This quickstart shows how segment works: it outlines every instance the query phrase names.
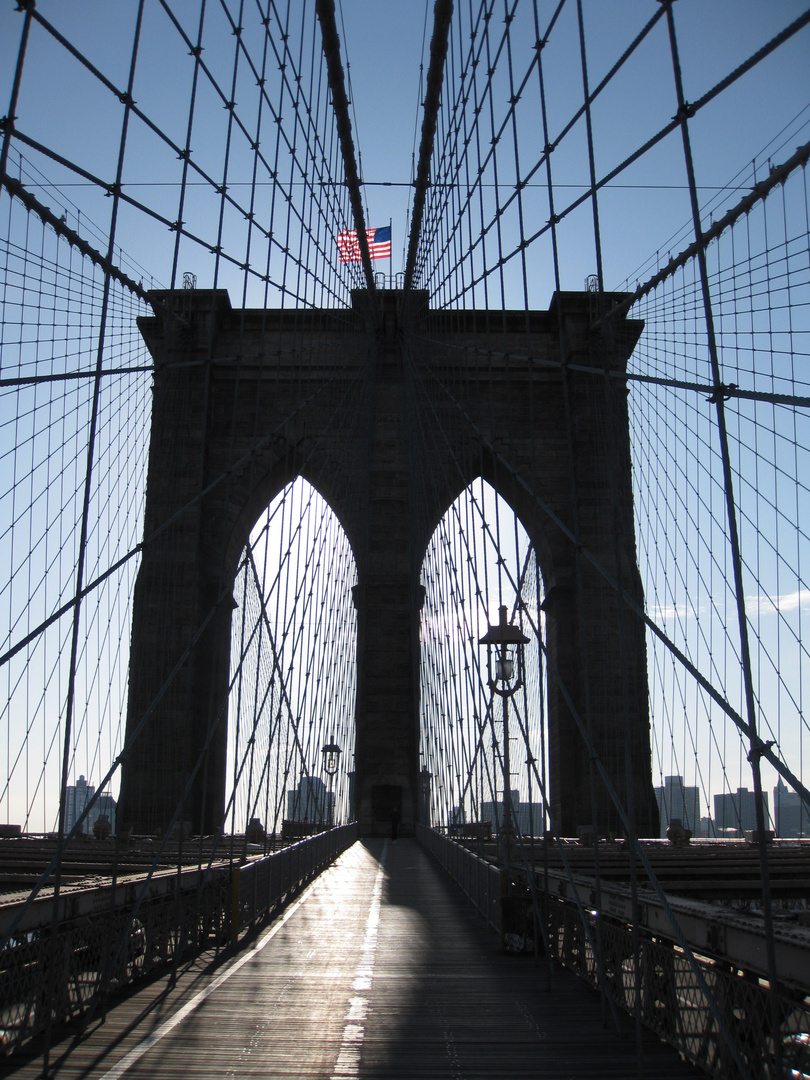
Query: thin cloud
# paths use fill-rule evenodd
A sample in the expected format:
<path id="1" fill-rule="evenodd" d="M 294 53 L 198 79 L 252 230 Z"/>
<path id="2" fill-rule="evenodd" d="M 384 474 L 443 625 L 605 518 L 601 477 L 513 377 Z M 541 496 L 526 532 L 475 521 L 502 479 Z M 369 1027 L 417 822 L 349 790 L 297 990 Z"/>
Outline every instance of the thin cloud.
<path id="1" fill-rule="evenodd" d="M 701 614 L 702 608 L 695 609 L 687 604 L 683 603 L 682 604 L 660 605 L 650 608 L 647 613 L 650 619 L 657 623 L 662 623 L 696 616 Z"/>
<path id="2" fill-rule="evenodd" d="M 746 597 L 746 603 L 749 608 L 764 608 L 766 614 L 769 607 L 780 613 L 785 613 L 806 608 L 810 609 L 810 589 L 800 589 L 792 592 L 770 596 L 766 594 L 757 594 Z"/>

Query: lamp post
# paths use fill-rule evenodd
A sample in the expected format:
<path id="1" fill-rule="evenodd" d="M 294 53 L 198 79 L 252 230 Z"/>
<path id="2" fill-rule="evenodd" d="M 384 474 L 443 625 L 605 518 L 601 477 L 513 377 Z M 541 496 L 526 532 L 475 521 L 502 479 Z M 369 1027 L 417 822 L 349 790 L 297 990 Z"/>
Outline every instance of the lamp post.
<path id="1" fill-rule="evenodd" d="M 427 767 L 423 767 L 420 774 L 420 783 L 422 798 L 422 815 L 423 821 L 426 826 L 430 827 L 430 795 L 432 774 Z"/>
<path id="2" fill-rule="evenodd" d="M 508 623 L 506 605 L 501 605 L 499 609 L 499 623 L 488 627 L 486 634 L 478 642 L 487 646 L 487 662 L 488 684 L 491 691 L 503 699 L 503 726 L 504 730 L 502 759 L 504 779 L 502 836 L 502 855 L 505 869 L 509 868 L 510 854 L 510 843 L 514 828 L 511 794 L 511 781 L 508 700 L 523 684 L 523 646 L 531 640 L 515 625 Z M 493 666 L 493 647 L 495 654 Z"/>
<path id="3" fill-rule="evenodd" d="M 331 829 L 333 824 L 332 793 L 332 780 L 338 769 L 341 749 L 335 741 L 334 736 L 330 736 L 330 741 L 322 747 L 323 763 L 323 768 L 329 778 L 328 791 L 328 828 Z"/>

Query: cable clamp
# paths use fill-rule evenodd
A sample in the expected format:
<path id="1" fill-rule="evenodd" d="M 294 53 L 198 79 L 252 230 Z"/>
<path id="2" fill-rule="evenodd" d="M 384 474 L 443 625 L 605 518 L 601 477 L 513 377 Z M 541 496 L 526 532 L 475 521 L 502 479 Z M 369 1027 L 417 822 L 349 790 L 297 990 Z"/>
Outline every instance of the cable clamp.
<path id="1" fill-rule="evenodd" d="M 733 391 L 737 390 L 737 384 L 733 382 L 727 385 L 723 384 L 719 384 L 713 393 L 707 399 L 708 403 L 712 404 L 716 404 L 722 401 L 728 401 L 733 395 Z"/>
<path id="2" fill-rule="evenodd" d="M 759 740 L 747 756 L 748 763 L 754 764 L 759 761 L 770 749 L 776 745 L 775 740 L 769 740 L 764 742 Z"/>

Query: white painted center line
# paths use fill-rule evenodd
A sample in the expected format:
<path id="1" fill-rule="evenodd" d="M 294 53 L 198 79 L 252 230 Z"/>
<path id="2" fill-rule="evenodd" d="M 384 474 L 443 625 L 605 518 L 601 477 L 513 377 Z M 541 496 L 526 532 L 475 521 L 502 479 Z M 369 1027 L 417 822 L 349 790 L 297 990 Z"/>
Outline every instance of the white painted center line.
<path id="1" fill-rule="evenodd" d="M 377 947 L 382 891 L 385 874 L 385 865 L 389 842 L 385 840 L 373 889 L 364 938 L 352 986 L 355 995 L 349 999 L 341 1045 L 330 1080 L 350 1080 L 359 1076 L 360 1060 L 368 1010 L 368 999 L 360 995 L 371 990 Z"/>

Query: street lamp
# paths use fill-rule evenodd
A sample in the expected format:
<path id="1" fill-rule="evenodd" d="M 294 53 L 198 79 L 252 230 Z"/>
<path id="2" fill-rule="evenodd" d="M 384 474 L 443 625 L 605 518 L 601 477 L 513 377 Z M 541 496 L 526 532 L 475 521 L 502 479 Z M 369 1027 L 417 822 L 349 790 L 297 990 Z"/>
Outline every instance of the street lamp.
<path id="1" fill-rule="evenodd" d="M 500 605 L 498 625 L 490 625 L 485 635 L 479 640 L 479 644 L 487 644 L 487 664 L 488 684 L 491 691 L 503 699 L 503 723 L 504 731 L 502 760 L 504 778 L 502 835 L 504 868 L 509 867 L 510 842 L 514 827 L 511 794 L 508 700 L 523 684 L 523 646 L 531 640 L 516 625 L 508 623 L 506 605 Z"/>
<path id="2" fill-rule="evenodd" d="M 430 798 L 432 774 L 427 767 L 423 767 L 420 774 L 420 783 L 422 798 L 422 818 L 425 825 L 430 827 Z"/>
<path id="3" fill-rule="evenodd" d="M 323 768 L 329 778 L 328 793 L 328 826 L 331 830 L 333 813 L 332 806 L 332 781 L 334 776 L 338 771 L 341 749 L 335 741 L 334 736 L 330 736 L 330 741 L 322 747 L 323 763 Z"/>

